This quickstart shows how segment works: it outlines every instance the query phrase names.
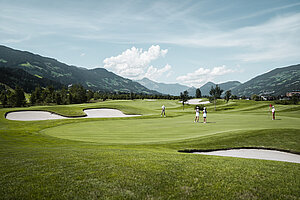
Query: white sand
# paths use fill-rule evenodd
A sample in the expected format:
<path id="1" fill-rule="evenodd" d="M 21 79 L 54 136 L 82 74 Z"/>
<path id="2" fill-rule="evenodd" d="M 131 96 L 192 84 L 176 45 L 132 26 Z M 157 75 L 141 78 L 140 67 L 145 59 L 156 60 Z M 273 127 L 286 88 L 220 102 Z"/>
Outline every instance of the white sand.
<path id="1" fill-rule="evenodd" d="M 127 115 L 122 112 L 122 111 L 115 109 L 87 109 L 83 111 L 88 115 L 84 118 L 104 118 L 121 117 L 131 117 L 142 116 L 140 115 Z"/>
<path id="2" fill-rule="evenodd" d="M 287 162 L 300 163 L 300 155 L 289 153 L 278 151 L 273 150 L 255 149 L 235 149 L 233 150 L 223 150 L 208 152 L 194 152 L 195 154 L 212 155 L 220 156 L 235 157 L 243 158 L 258 159 L 269 160 L 282 161 Z"/>
<path id="3" fill-rule="evenodd" d="M 6 119 L 12 120 L 25 121 L 50 120 L 55 119 L 74 119 L 74 117 L 66 117 L 51 113 L 52 112 L 44 111 L 18 111 L 16 112 L 11 112 L 6 115 Z M 131 117 L 142 116 L 140 115 L 126 115 L 120 111 L 115 109 L 87 109 L 83 111 L 88 115 L 84 117 L 77 117 L 80 118 L 103 118 L 122 117 Z"/>
<path id="4" fill-rule="evenodd" d="M 193 105 L 202 104 L 207 104 L 211 102 L 207 101 L 202 102 L 202 99 L 191 99 L 186 102 L 184 103 L 187 104 Z M 182 103 L 182 101 L 179 101 L 179 103 Z"/>

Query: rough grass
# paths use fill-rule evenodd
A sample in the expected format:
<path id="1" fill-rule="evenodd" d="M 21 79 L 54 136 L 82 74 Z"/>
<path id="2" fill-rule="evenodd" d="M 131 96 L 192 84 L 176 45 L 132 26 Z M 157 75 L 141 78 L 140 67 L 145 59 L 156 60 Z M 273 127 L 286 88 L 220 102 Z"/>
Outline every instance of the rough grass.
<path id="1" fill-rule="evenodd" d="M 79 119 L 26 122 L 11 121 L 4 119 L 4 112 L 20 109 L 1 109 L 0 128 L 0 199 L 7 199 L 299 199 L 300 177 L 300 165 L 295 163 L 224 157 L 198 155 L 179 153 L 178 150 L 191 149 L 212 149 L 242 147 L 266 147 L 287 150 L 299 153 L 300 149 L 299 112 L 298 107 L 283 106 L 278 108 L 278 120 L 271 121 L 268 110 L 263 102 L 241 101 L 230 102 L 233 109 L 226 109 L 227 105 L 222 102 L 218 103 L 218 112 L 213 111 L 213 105 L 208 106 L 208 121 L 217 123 L 201 124 L 193 123 L 194 113 L 193 106 L 186 106 L 184 112 L 181 105 L 174 101 L 159 101 L 151 102 L 139 100 L 137 101 L 110 101 L 101 103 L 63 106 L 34 107 L 28 108 L 34 110 L 48 110 L 64 115 L 82 115 L 82 109 L 104 107 L 117 108 L 128 114 L 143 114 L 143 117 L 131 119 Z M 160 118 L 160 108 L 163 103 L 167 108 L 167 118 Z M 94 129 L 99 129 L 98 134 L 92 135 Z M 90 138 L 85 141 L 81 141 L 80 137 Z M 80 129 L 76 134 L 73 128 Z M 246 106 L 251 107 L 251 112 Z M 65 134 L 68 138 L 61 137 Z"/>

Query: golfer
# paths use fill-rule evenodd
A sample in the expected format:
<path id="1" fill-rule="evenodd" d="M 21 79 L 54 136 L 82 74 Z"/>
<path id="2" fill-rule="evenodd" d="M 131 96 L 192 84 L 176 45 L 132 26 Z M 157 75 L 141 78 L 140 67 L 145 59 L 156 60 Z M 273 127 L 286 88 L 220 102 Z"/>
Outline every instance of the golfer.
<path id="1" fill-rule="evenodd" d="M 204 123 L 206 123 L 207 111 L 205 106 L 203 110 L 203 115 Z"/>
<path id="2" fill-rule="evenodd" d="M 199 122 L 200 108 L 199 106 L 196 106 L 195 110 L 196 112 L 196 114 L 194 122 Z"/>
<path id="3" fill-rule="evenodd" d="M 272 106 L 272 118 L 273 116 L 272 120 L 275 120 L 275 108 L 276 107 Z"/>
<path id="4" fill-rule="evenodd" d="M 164 114 L 164 117 L 166 117 L 165 110 L 166 109 L 164 105 L 162 107 L 161 118 Z"/>

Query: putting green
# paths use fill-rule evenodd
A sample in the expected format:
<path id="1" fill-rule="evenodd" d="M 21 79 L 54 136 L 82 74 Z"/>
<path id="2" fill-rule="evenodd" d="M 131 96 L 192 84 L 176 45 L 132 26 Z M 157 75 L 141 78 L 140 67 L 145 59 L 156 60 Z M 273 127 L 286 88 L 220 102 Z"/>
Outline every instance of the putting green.
<path id="1" fill-rule="evenodd" d="M 272 121 L 269 116 L 261 114 L 234 114 L 218 113 L 209 115 L 207 124 L 193 122 L 194 116 L 190 114 L 183 116 L 171 118 L 139 119 L 133 119 L 129 120 L 125 119 L 115 120 L 103 120 L 87 122 L 82 122 L 63 125 L 45 129 L 40 132 L 55 137 L 72 140 L 89 142 L 106 143 L 120 143 L 118 144 L 139 143 L 162 142 L 180 140 L 205 136 L 223 132 L 253 130 L 266 129 L 299 128 L 300 119 L 282 116 L 279 120 Z"/>

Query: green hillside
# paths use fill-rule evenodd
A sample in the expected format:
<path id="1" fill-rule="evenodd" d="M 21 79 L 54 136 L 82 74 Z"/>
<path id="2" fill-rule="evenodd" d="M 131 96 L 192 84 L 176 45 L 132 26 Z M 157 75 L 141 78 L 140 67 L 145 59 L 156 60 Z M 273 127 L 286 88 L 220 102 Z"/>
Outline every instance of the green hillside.
<path id="1" fill-rule="evenodd" d="M 28 52 L 16 50 L 4 46 L 0 46 L 0 67 L 4 67 L 17 69 L 21 69 L 36 77 L 40 77 L 44 78 L 43 80 L 49 79 L 64 85 L 75 84 L 80 84 L 89 89 L 105 91 L 112 92 L 130 92 L 139 93 L 154 94 L 158 94 L 158 92 L 150 90 L 136 82 L 119 76 L 102 68 L 92 69 L 90 70 L 74 66 L 70 66 L 66 64 L 60 62 L 54 59 L 45 57 Z M 18 80 L 21 82 L 23 80 Z M 24 83 L 20 83 L 21 85 Z"/>
<path id="2" fill-rule="evenodd" d="M 46 78 L 44 78 L 38 75 L 32 75 L 28 73 L 22 69 L 18 68 L 11 68 L 4 67 L 0 68 L 0 82 L 14 89 L 17 85 L 24 89 L 25 92 L 30 92 L 34 90 L 37 85 L 42 86 L 40 87 L 52 86 L 56 89 L 64 87 L 62 86 L 64 85 L 60 83 Z"/>
<path id="3" fill-rule="evenodd" d="M 246 96 L 251 96 L 252 94 L 263 95 L 271 95 L 275 96 L 280 95 L 284 95 L 288 92 L 293 91 L 300 91 L 300 64 L 297 65 L 295 65 L 281 68 L 277 68 L 267 73 L 258 76 L 233 89 L 232 93 L 239 96 L 245 95 Z"/>

